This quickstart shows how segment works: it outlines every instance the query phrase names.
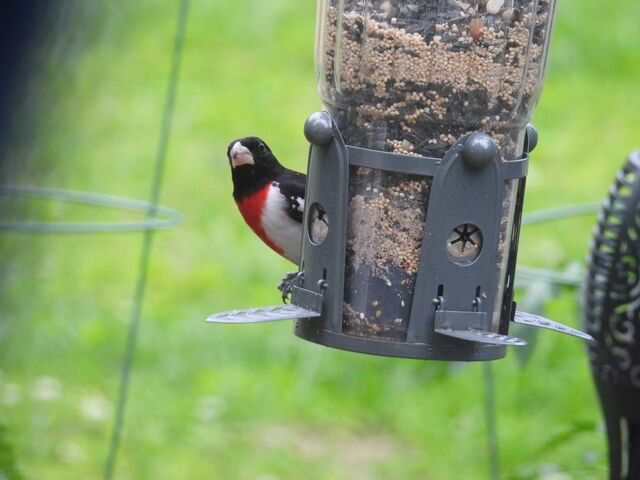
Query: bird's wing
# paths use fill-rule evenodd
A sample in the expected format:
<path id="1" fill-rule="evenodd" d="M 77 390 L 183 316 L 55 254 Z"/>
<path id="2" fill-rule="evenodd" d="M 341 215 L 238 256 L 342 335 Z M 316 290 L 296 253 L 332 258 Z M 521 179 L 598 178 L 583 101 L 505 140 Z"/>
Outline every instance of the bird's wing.
<path id="1" fill-rule="evenodd" d="M 302 222 L 304 209 L 305 185 L 306 175 L 290 170 L 286 170 L 283 174 L 278 176 L 277 181 L 281 193 L 285 198 L 287 202 L 287 214 L 293 219 L 298 222 Z"/>

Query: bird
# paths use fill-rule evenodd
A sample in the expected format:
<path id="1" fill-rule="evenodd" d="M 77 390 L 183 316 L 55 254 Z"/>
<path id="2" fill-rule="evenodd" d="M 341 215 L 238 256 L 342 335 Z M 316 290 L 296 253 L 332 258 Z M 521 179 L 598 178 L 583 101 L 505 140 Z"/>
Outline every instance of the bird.
<path id="1" fill-rule="evenodd" d="M 260 137 L 244 137 L 232 141 L 228 146 L 227 155 L 231 171 L 233 186 L 233 198 L 245 222 L 262 241 L 274 251 L 296 265 L 300 265 L 302 237 L 302 225 L 305 201 L 305 189 L 306 175 L 287 168 L 280 164 L 267 144 Z M 288 272 L 278 287 L 285 302 L 292 287 L 292 283 L 299 272 Z"/>

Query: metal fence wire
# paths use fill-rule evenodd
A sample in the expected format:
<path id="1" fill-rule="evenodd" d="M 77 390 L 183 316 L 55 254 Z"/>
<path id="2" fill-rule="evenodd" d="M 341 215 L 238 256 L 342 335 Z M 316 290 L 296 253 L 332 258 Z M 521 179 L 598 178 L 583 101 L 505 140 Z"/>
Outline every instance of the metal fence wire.
<path id="1" fill-rule="evenodd" d="M 121 439 L 130 381 L 141 315 L 142 304 L 145 292 L 148 270 L 154 230 L 145 230 L 140 257 L 138 279 L 133 297 L 128 334 L 125 350 L 125 355 L 122 368 L 118 398 L 110 445 L 104 472 L 104 479 L 109 480 L 113 478 Z M 157 151 L 149 202 L 151 206 L 149 213 L 150 218 L 156 216 L 159 209 L 158 205 L 166 160 L 166 155 L 171 129 L 180 67 L 184 42 L 189 5 L 189 0 L 181 0 L 177 16 L 177 24 L 169 76 L 160 131 L 158 140 Z"/>

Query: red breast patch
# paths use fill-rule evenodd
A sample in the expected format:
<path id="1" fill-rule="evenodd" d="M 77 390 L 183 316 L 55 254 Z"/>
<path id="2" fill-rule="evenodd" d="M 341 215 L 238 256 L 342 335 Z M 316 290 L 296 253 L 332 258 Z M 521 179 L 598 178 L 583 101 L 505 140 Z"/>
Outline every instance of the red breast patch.
<path id="1" fill-rule="evenodd" d="M 276 246 L 267 235 L 261 223 L 262 216 L 269 192 L 272 187 L 272 181 L 264 187 L 264 188 L 253 194 L 246 197 L 240 201 L 236 202 L 237 206 L 245 221 L 258 236 L 272 249 L 279 254 L 283 256 L 283 250 Z"/>

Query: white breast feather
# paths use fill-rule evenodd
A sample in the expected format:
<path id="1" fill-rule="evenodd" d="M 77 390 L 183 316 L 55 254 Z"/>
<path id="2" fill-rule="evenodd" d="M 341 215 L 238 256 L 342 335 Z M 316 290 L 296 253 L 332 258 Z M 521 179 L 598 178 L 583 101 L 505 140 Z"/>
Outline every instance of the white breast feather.
<path id="1" fill-rule="evenodd" d="M 262 216 L 262 226 L 268 236 L 279 246 L 284 250 L 284 256 L 294 263 L 299 265 L 300 257 L 302 228 L 301 223 L 295 221 L 286 213 L 287 205 L 286 200 L 280 192 L 278 185 L 274 183 L 269 191 L 264 208 Z M 304 210 L 304 200 L 300 198 L 299 202 L 300 208 Z"/>

